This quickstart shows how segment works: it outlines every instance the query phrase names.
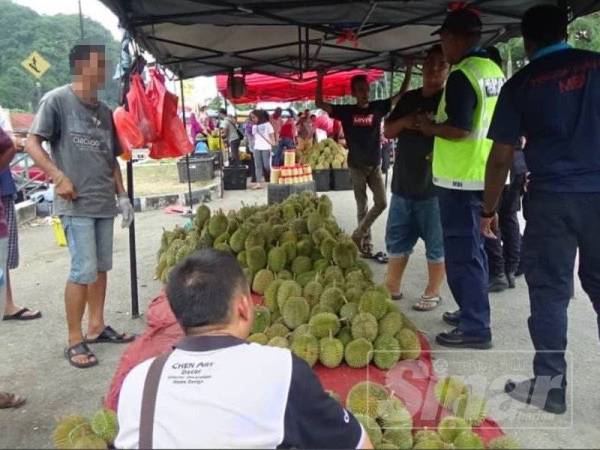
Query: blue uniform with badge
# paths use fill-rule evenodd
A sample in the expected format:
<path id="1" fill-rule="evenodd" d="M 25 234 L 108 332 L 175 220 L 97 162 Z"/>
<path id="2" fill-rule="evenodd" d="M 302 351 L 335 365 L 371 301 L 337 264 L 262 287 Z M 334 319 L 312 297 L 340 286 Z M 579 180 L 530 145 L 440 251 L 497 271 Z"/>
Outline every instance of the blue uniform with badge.
<path id="1" fill-rule="evenodd" d="M 575 257 L 579 249 L 579 276 L 584 290 L 590 296 L 596 313 L 600 315 L 600 183 L 600 53 L 573 49 L 566 44 L 560 43 L 542 49 L 533 56 L 531 63 L 507 82 L 501 93 L 489 134 L 490 139 L 503 144 L 514 144 L 523 135 L 527 140 L 524 152 L 530 175 L 528 191 L 524 199 L 524 215 L 527 222 L 523 241 L 522 262 L 530 293 L 531 311 L 529 330 L 535 348 L 534 373 L 536 377 L 551 377 L 566 386 L 566 361 L 564 355 L 567 343 L 567 308 L 573 293 Z"/>

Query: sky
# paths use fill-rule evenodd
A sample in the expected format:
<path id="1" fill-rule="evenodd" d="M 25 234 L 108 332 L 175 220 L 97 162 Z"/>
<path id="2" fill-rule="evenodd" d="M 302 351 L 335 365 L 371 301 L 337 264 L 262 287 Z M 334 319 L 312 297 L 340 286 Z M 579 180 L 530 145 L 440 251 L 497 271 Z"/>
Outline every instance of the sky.
<path id="1" fill-rule="evenodd" d="M 103 4 L 98 0 L 81 0 L 82 11 L 83 15 L 90 17 L 99 22 L 112 33 L 116 40 L 120 41 L 122 33 L 118 26 L 118 18 Z M 13 2 L 30 8 L 40 14 L 48 15 L 61 14 L 78 14 L 78 0 L 12 0 Z M 193 80 L 195 88 L 192 101 L 196 103 L 203 104 L 209 99 L 217 95 L 215 78 L 211 77 L 199 77 Z"/>

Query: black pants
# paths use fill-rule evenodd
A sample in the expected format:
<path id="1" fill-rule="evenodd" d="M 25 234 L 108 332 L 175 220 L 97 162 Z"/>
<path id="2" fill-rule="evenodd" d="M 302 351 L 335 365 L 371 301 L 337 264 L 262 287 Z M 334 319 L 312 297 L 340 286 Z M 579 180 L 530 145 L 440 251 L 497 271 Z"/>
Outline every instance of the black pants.
<path id="1" fill-rule="evenodd" d="M 525 175 L 517 175 L 508 187 L 506 186 L 501 197 L 500 204 L 498 211 L 499 221 L 499 232 L 498 239 L 485 238 L 485 249 L 488 257 L 489 271 L 490 277 L 498 276 L 504 273 L 515 273 L 519 265 L 521 248 L 521 236 L 517 214 L 520 209 L 520 198 L 525 179 Z"/>
<path id="2" fill-rule="evenodd" d="M 579 262 L 578 273 L 583 289 L 590 298 L 598 319 L 598 331 L 600 336 L 600 193 L 563 193 L 529 192 L 524 199 L 524 214 L 526 225 L 523 243 L 523 267 L 529 289 L 531 312 L 528 322 L 531 339 L 536 351 L 533 366 L 535 377 L 546 377 L 555 384 L 566 385 L 566 371 L 567 363 L 564 355 L 567 344 L 568 307 L 573 292 L 575 259 L 579 250 Z M 588 351 L 598 352 L 597 348 Z"/>
<path id="3" fill-rule="evenodd" d="M 230 155 L 230 159 L 229 160 L 231 165 L 235 167 L 239 166 L 240 162 L 240 153 L 239 151 L 241 140 L 238 139 L 233 141 L 229 142 Z"/>

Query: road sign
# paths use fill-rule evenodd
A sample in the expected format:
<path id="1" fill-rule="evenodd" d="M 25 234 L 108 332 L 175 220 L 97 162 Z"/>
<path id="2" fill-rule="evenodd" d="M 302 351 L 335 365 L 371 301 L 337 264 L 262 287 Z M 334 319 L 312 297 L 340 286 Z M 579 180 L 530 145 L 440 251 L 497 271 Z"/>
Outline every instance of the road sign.
<path id="1" fill-rule="evenodd" d="M 30 73 L 35 77 L 39 79 L 44 75 L 51 66 L 37 51 L 33 51 L 26 59 L 22 61 L 21 65 Z"/>

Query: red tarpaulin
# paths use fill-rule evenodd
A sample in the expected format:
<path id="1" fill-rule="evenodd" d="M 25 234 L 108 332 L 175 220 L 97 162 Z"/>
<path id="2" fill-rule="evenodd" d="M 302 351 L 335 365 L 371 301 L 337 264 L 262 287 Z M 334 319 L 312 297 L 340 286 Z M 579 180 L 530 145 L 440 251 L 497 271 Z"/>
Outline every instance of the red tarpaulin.
<path id="1" fill-rule="evenodd" d="M 235 104 L 256 103 L 262 101 L 277 101 L 284 102 L 314 99 L 316 88 L 316 72 L 306 72 L 304 75 L 307 81 L 295 81 L 283 78 L 258 74 L 250 74 L 245 76 L 246 88 L 245 96 L 235 99 L 230 98 L 227 93 L 227 84 L 228 76 L 224 75 L 217 76 L 217 86 L 220 93 Z M 353 70 L 325 76 L 324 81 L 324 96 L 330 98 L 350 95 L 350 81 L 353 76 L 363 74 L 367 76 L 369 82 L 375 82 L 383 76 L 383 70 Z"/>

